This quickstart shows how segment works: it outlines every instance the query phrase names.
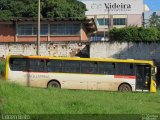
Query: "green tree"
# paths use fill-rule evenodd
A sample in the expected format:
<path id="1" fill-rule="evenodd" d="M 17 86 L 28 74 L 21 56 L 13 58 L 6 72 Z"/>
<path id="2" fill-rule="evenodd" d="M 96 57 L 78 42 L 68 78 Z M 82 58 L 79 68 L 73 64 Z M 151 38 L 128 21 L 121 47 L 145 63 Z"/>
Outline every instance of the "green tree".
<path id="1" fill-rule="evenodd" d="M 49 0 L 46 2 L 44 2 L 42 10 L 42 13 L 43 17 L 50 18 L 69 18 L 74 19 L 76 18 L 81 19 L 85 18 L 85 11 L 86 9 L 84 4 L 76 0 L 63 0 L 63 4 L 61 0 Z"/>
<path id="2" fill-rule="evenodd" d="M 84 4 L 83 3 L 76 0 L 41 0 L 41 16 L 44 18 L 67 18 L 80 19 L 84 19 L 85 17 L 85 12 L 86 8 Z M 7 19 L 21 17 L 37 17 L 37 5 L 38 0 L 0 0 L 0 19 Z"/>
<path id="3" fill-rule="evenodd" d="M 156 15 L 151 15 L 150 20 L 149 18 L 149 23 L 150 27 L 155 27 L 159 28 L 160 26 L 160 16 Z"/>

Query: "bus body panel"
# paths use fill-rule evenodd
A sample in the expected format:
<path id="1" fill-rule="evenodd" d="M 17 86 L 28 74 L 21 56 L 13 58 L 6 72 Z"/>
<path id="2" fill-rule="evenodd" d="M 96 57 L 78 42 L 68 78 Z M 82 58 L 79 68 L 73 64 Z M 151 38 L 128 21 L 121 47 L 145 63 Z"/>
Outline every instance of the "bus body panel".
<path id="1" fill-rule="evenodd" d="M 150 92 L 156 93 L 154 92 L 156 92 L 156 86 L 157 88 L 155 80 L 152 79 L 151 81 L 150 88 Z"/>
<path id="2" fill-rule="evenodd" d="M 27 74 L 27 73 L 20 71 L 9 71 L 8 80 L 15 83 L 19 83 L 18 84 L 27 86 L 27 76 L 26 78 Z"/>
<path id="3" fill-rule="evenodd" d="M 127 84 L 131 85 L 133 91 L 135 91 L 135 79 L 127 79 L 117 78 L 115 79 L 114 75 L 99 75 L 81 74 L 76 74 L 58 73 L 45 73 L 27 72 L 13 71 L 9 71 L 9 80 L 12 82 L 17 83 L 21 85 L 33 87 L 41 87 L 46 88 L 48 83 L 52 80 L 56 80 L 60 82 L 61 86 L 61 88 L 66 89 L 78 89 L 97 90 L 104 90 L 113 91 L 117 91 L 120 84 L 125 83 L 129 83 Z"/>

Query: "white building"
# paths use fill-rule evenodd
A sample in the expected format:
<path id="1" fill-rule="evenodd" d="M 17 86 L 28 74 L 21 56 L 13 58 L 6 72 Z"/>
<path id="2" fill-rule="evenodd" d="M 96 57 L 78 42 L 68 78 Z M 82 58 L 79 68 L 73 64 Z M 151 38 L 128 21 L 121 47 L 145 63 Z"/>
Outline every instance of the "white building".
<path id="1" fill-rule="evenodd" d="M 98 31 L 97 32 L 92 39 L 97 40 L 103 40 L 105 37 L 106 39 L 108 35 L 107 31 L 112 28 L 115 27 L 120 28 L 122 27 L 134 25 L 135 26 L 139 26 L 139 27 L 143 25 L 143 12 L 145 11 L 145 7 L 146 8 L 144 3 L 143 0 L 79 0 L 85 4 L 87 9 L 86 14 L 87 18 L 94 18 L 97 24 Z"/>

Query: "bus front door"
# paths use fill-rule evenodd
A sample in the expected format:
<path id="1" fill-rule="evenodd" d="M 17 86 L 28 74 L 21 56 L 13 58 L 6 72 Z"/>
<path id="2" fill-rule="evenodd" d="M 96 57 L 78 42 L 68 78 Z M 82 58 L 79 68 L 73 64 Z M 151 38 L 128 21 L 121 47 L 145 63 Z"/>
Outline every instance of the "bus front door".
<path id="1" fill-rule="evenodd" d="M 137 65 L 136 70 L 136 91 L 149 91 L 150 87 L 150 82 L 151 76 L 150 78 L 151 74 L 151 67 L 148 65 Z"/>

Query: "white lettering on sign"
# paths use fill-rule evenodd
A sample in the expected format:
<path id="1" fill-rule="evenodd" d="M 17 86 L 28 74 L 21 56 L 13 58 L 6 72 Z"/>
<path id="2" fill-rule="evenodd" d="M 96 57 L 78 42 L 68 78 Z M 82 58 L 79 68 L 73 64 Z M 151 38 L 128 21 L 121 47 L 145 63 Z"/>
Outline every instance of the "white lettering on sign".
<path id="1" fill-rule="evenodd" d="M 131 9 L 131 4 L 127 4 L 123 3 L 119 4 L 115 3 L 111 4 L 113 3 L 104 3 L 105 6 L 107 10 L 112 11 L 130 11 Z"/>
<path id="2" fill-rule="evenodd" d="M 142 14 L 144 11 L 144 5 L 143 0 L 79 0 L 81 1 L 85 4 L 87 8 L 86 15 L 90 15 L 107 14 L 109 11 L 110 13 L 111 14 Z"/>

